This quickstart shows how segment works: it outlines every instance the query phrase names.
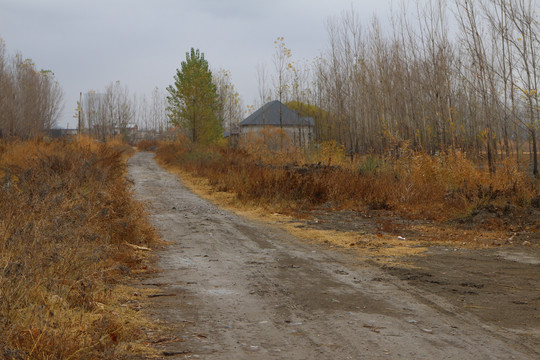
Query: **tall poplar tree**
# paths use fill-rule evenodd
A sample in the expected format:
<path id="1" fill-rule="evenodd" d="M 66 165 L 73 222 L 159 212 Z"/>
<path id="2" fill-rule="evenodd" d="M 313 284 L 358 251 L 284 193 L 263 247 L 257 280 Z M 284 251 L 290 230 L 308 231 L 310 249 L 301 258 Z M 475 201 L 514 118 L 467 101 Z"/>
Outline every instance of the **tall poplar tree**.
<path id="1" fill-rule="evenodd" d="M 167 88 L 169 95 L 167 98 L 168 104 L 169 117 L 172 123 L 185 129 L 192 141 L 196 143 L 209 144 L 216 143 L 223 135 L 222 125 L 218 117 L 218 111 L 219 107 L 218 98 L 216 87 L 212 81 L 212 75 L 207 61 L 202 53 L 197 49 L 192 48 L 190 53 L 186 53 L 186 60 L 181 63 L 181 68 L 176 70 L 175 82 Z"/>

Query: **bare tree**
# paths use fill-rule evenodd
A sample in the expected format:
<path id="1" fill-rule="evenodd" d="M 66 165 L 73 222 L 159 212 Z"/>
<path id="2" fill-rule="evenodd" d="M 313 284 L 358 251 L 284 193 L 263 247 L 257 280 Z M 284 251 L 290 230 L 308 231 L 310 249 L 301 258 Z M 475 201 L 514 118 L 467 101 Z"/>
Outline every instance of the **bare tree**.
<path id="1" fill-rule="evenodd" d="M 90 134 L 104 141 L 109 136 L 117 134 L 121 134 L 125 135 L 129 125 L 136 119 L 135 100 L 130 98 L 129 91 L 126 86 L 121 86 L 120 82 L 116 81 L 106 86 L 104 93 L 98 93 L 94 91 L 89 91 L 83 95 L 82 112 L 83 121 L 86 125 Z"/>
<path id="2" fill-rule="evenodd" d="M 134 93 L 133 103 L 136 108 L 135 114 L 136 122 L 140 128 L 147 132 L 153 129 L 151 117 L 151 109 L 145 94 L 141 95 L 137 97 Z"/>
<path id="3" fill-rule="evenodd" d="M 275 51 L 273 59 L 276 72 L 276 76 L 274 83 L 276 93 L 278 100 L 282 103 L 287 100 L 288 86 L 288 71 L 292 66 L 290 62 L 290 59 L 292 55 L 291 50 L 287 48 L 283 37 L 279 37 L 274 41 L 275 47 Z M 279 120 L 281 133 L 280 140 L 280 149 L 283 149 L 283 129 L 282 108 L 280 104 Z"/>
<path id="4" fill-rule="evenodd" d="M 105 139 L 109 135 L 110 131 L 108 131 L 108 125 L 105 121 L 104 94 L 92 90 L 83 94 L 81 102 L 81 111 L 82 123 L 87 128 L 89 135 L 94 136 L 101 139 Z"/>
<path id="5" fill-rule="evenodd" d="M 129 91 L 127 86 L 122 86 L 118 80 L 117 82 L 111 83 L 105 88 L 105 94 L 104 99 L 106 122 L 114 131 L 115 129 L 120 130 L 126 129 L 128 125 L 133 119 L 134 110 L 129 95 Z"/>
<path id="6" fill-rule="evenodd" d="M 266 66 L 264 63 L 258 63 L 257 66 L 257 77 L 258 89 L 257 87 L 258 93 L 258 103 L 254 106 L 259 107 L 270 101 L 271 97 L 271 92 L 268 86 L 268 76 Z"/>
<path id="7" fill-rule="evenodd" d="M 168 125 L 168 117 L 166 112 L 167 104 L 167 99 L 166 95 L 163 90 L 162 90 L 157 87 L 155 87 L 152 92 L 151 98 L 150 111 L 150 119 L 151 127 L 156 133 L 160 134 L 167 129 Z"/>
<path id="8" fill-rule="evenodd" d="M 218 96 L 219 108 L 218 115 L 221 120 L 223 129 L 227 129 L 231 133 L 238 125 L 239 121 L 241 121 L 243 116 L 242 103 L 239 94 L 236 90 L 232 81 L 230 72 L 221 68 L 219 71 L 213 71 L 213 81 L 216 86 Z"/>
<path id="9" fill-rule="evenodd" d="M 516 71 L 517 75 L 515 81 L 512 85 L 518 90 L 527 114 L 526 126 L 529 133 L 532 145 L 533 169 L 533 173 L 536 177 L 539 174 L 538 163 L 537 132 L 539 127 L 540 101 L 539 87 L 540 77 L 540 69 L 538 69 L 540 62 L 540 40 L 539 36 L 540 28 L 540 23 L 538 18 L 536 2 L 532 0 L 515 0 L 510 2 L 501 2 L 500 5 L 505 16 L 512 25 L 512 31 L 506 33 L 506 39 L 516 53 L 519 60 Z"/>
<path id="10" fill-rule="evenodd" d="M 0 39 L 0 136 L 7 137 L 14 136 L 24 138 L 34 137 L 53 127 L 57 120 L 63 108 L 63 93 L 58 83 L 54 78 L 54 72 L 47 70 L 37 70 L 35 64 L 29 59 L 23 59 L 21 53 L 11 57 L 7 55 L 4 42 Z"/>

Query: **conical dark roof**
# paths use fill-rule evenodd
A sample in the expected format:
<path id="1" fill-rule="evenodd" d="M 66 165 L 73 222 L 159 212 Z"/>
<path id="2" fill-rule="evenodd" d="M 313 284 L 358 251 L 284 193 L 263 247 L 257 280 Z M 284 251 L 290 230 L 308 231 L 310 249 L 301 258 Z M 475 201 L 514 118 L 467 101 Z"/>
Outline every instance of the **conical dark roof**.
<path id="1" fill-rule="evenodd" d="M 314 119 L 310 117 L 302 117 L 277 100 L 267 103 L 250 115 L 240 123 L 240 126 L 264 125 L 275 126 L 280 126 L 280 106 L 281 108 L 281 117 L 283 126 L 314 126 Z"/>

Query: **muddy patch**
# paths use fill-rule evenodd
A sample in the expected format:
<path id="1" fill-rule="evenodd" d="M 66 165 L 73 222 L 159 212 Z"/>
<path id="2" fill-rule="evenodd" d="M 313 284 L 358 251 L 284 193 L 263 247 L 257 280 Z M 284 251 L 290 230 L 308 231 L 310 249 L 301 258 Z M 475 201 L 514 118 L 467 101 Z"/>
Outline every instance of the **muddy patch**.
<path id="1" fill-rule="evenodd" d="M 464 309 L 497 326 L 508 328 L 529 328 L 539 332 L 540 316 L 540 249 L 530 249 L 526 252 L 518 249 L 507 249 L 503 251 L 495 249 L 478 250 L 443 248 L 430 248 L 424 257 L 410 257 L 406 260 L 415 265 L 415 268 L 404 268 L 389 266 L 382 266 L 387 272 L 410 284 L 445 298 L 454 305 Z"/>

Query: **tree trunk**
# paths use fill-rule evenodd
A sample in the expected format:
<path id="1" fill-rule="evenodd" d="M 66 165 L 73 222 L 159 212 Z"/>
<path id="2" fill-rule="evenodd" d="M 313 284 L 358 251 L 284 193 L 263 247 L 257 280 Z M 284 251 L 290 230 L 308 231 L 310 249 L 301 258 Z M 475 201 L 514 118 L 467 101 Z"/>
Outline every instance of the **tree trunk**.
<path id="1" fill-rule="evenodd" d="M 536 178 L 538 175 L 538 161 L 537 144 L 536 133 L 536 129 L 532 128 L 531 131 L 532 148 L 533 156 L 533 174 Z"/>

